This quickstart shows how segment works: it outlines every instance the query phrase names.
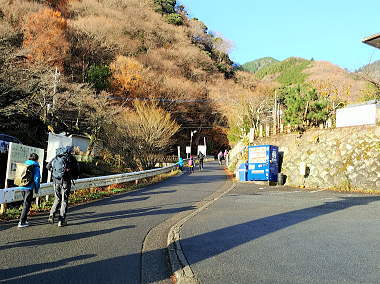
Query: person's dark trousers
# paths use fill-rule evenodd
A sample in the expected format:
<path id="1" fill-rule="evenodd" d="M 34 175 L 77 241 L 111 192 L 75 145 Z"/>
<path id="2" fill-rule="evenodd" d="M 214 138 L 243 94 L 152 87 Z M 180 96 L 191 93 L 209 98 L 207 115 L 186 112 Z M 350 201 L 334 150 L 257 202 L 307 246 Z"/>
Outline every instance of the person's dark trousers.
<path id="1" fill-rule="evenodd" d="M 33 197 L 33 190 L 24 190 L 26 191 L 22 191 L 23 199 L 24 199 L 22 212 L 20 218 L 20 223 L 24 224 L 27 220 L 27 216 L 30 209 Z"/>
<path id="2" fill-rule="evenodd" d="M 204 166 L 203 163 L 203 159 L 200 159 L 199 162 L 199 169 L 202 170 L 203 170 Z"/>
<path id="3" fill-rule="evenodd" d="M 54 181 L 54 185 L 55 199 L 50 211 L 50 216 L 54 216 L 56 212 L 58 212 L 59 209 L 60 217 L 59 215 L 59 220 L 65 220 L 68 206 L 68 200 L 71 188 L 71 181 L 64 180 L 62 181 Z"/>

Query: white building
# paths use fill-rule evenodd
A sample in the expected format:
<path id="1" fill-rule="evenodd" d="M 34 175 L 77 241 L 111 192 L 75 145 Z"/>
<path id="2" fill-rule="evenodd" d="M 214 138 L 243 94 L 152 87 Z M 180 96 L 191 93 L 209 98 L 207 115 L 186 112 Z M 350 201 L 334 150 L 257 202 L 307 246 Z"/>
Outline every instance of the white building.
<path id="1" fill-rule="evenodd" d="M 370 101 L 362 104 L 350 105 L 344 108 L 336 110 L 336 127 L 360 126 L 361 125 L 375 125 L 380 123 L 380 102 L 373 100 L 375 101 Z"/>

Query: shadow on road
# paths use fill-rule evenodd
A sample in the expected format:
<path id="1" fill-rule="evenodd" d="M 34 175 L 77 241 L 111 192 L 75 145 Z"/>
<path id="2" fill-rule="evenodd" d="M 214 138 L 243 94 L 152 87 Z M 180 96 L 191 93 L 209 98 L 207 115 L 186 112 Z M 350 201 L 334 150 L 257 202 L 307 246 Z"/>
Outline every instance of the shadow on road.
<path id="1" fill-rule="evenodd" d="M 126 203 L 135 202 L 144 201 L 149 199 L 150 198 L 149 196 L 147 197 L 136 198 L 117 200 L 110 200 L 108 199 L 107 205 L 112 204 Z"/>
<path id="2" fill-rule="evenodd" d="M 68 264 L 72 262 L 79 261 L 91 258 L 97 255 L 93 254 L 87 254 L 85 255 L 81 255 L 56 261 L 30 265 L 20 267 L 10 268 L 1 271 L 0 277 L 0 281 L 7 280 L 24 275 L 25 275 L 49 269 L 59 268 L 60 267 Z"/>
<path id="3" fill-rule="evenodd" d="M 81 225 L 91 223 L 110 221 L 120 219 L 126 219 L 134 217 L 147 216 L 151 215 L 172 214 L 181 212 L 186 211 L 192 210 L 196 207 L 190 206 L 186 206 L 184 207 L 173 208 L 167 209 L 159 209 L 162 207 L 154 207 L 129 210 L 115 211 L 109 212 L 90 215 L 82 216 L 78 218 L 79 220 L 88 219 L 81 222 L 74 222 L 70 225 L 76 226 L 77 225 Z M 70 220 L 74 220 L 70 215 Z"/>
<path id="4" fill-rule="evenodd" d="M 126 266 L 132 262 L 139 261 L 141 254 L 132 254 L 127 256 L 122 256 L 94 262 L 59 268 L 60 265 L 67 265 L 69 261 L 79 260 L 92 257 L 92 255 L 79 256 L 55 262 L 50 267 L 50 263 L 45 263 L 37 265 L 32 265 L 14 268 L 5 269 L 0 271 L 0 281 L 8 283 L 140 283 L 139 278 L 140 278 L 138 270 L 134 273 L 138 275 L 129 275 L 119 268 Z M 56 268 L 55 270 L 47 271 L 42 270 Z M 36 272 L 32 275 L 27 275 L 27 273 L 31 273 Z"/>
<path id="5" fill-rule="evenodd" d="M 275 215 L 227 227 L 189 238 L 181 240 L 181 245 L 185 248 L 195 248 L 200 247 L 203 249 L 196 249 L 197 253 L 187 257 L 190 265 L 215 256 L 243 244 L 283 229 L 309 220 L 320 216 L 329 214 L 355 206 L 360 206 L 367 205 L 372 202 L 380 201 L 380 196 L 374 197 L 343 197 L 341 201 L 325 202 L 324 204 L 308 208 L 301 209 Z"/>
<path id="6" fill-rule="evenodd" d="M 380 196 L 374 197 L 345 197 L 338 201 L 329 202 L 316 206 L 292 211 L 263 218 L 227 227 L 181 240 L 182 247 L 198 247 L 197 254 L 186 255 L 190 265 L 215 256 L 243 244 L 285 228 L 295 225 L 320 216 L 325 215 L 355 206 L 361 206 L 369 204 L 372 202 L 380 201 Z M 17 276 L 18 268 L 12 268 L 1 270 L 2 279 L 5 280 L 10 278 L 19 276 L 17 283 L 24 281 L 30 283 L 38 282 L 42 280 L 47 281 L 50 279 L 65 279 L 70 275 L 70 279 L 82 279 L 85 277 L 86 282 L 119 282 L 128 283 L 128 275 L 113 273 L 111 278 L 109 273 L 113 268 L 127 265 L 132 261 L 138 261 L 143 257 L 157 259 L 163 254 L 167 255 L 166 249 L 145 252 L 143 256 L 136 254 L 127 255 L 75 266 L 46 272 L 42 272 L 36 275 L 22 277 L 24 276 L 21 272 Z M 89 232 L 78 234 L 48 238 L 43 238 L 11 243 L 0 248 L 1 249 L 24 246 L 41 245 L 48 243 L 61 242 L 89 237 L 99 234 L 103 234 L 118 230 L 130 228 L 129 225 L 117 228 L 95 232 Z M 144 279 L 149 279 L 148 283 L 166 279 L 170 276 L 169 272 L 161 273 L 147 269 L 150 275 L 144 276 Z M 23 267 L 22 271 L 27 270 L 33 270 L 34 265 Z M 13 283 L 8 280 L 7 283 Z M 191 210 L 190 206 L 187 210 Z M 104 274 L 108 274 L 106 278 Z"/>
<path id="7" fill-rule="evenodd" d="M 92 237 L 109 233 L 116 231 L 133 228 L 136 226 L 132 225 L 129 225 L 127 226 L 122 226 L 109 229 L 100 230 L 96 231 L 92 231 L 79 233 L 60 235 L 59 236 L 47 237 L 32 239 L 19 241 L 9 242 L 5 245 L 0 245 L 0 250 L 20 247 L 39 246 L 49 244 L 53 244 L 60 243 Z"/>

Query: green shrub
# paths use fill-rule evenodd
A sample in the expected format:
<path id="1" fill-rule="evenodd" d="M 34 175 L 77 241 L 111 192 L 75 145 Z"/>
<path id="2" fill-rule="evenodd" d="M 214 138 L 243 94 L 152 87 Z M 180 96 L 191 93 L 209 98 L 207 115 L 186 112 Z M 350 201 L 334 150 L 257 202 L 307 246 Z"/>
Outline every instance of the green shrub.
<path id="1" fill-rule="evenodd" d="M 166 21 L 171 24 L 176 25 L 182 25 L 183 23 L 183 19 L 180 14 L 175 13 L 171 13 L 173 14 L 169 14 L 165 16 Z"/>
<path id="2" fill-rule="evenodd" d="M 160 13 L 163 14 L 168 14 L 175 13 L 176 0 L 154 0 L 155 10 L 155 11 Z"/>
<path id="3" fill-rule="evenodd" d="M 93 85 L 95 89 L 99 92 L 108 88 L 110 84 L 109 79 L 112 74 L 109 67 L 105 65 L 92 65 L 87 71 L 87 81 Z"/>

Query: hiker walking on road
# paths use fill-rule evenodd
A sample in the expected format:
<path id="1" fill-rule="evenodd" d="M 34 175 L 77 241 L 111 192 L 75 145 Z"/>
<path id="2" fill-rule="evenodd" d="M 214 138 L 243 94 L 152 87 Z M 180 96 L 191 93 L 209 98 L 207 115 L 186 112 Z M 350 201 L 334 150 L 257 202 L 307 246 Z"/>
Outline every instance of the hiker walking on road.
<path id="1" fill-rule="evenodd" d="M 178 162 L 177 163 L 180 170 L 183 171 L 184 163 L 183 159 L 184 158 L 180 157 Z"/>
<path id="2" fill-rule="evenodd" d="M 201 152 L 200 151 L 198 155 L 199 165 L 199 170 L 203 170 L 204 166 L 203 163 L 204 165 L 204 159 L 205 155 Z"/>
<path id="3" fill-rule="evenodd" d="M 66 216 L 68 204 L 68 200 L 71 188 L 71 184 L 72 180 L 77 179 L 79 174 L 78 164 L 75 158 L 72 154 L 73 148 L 71 145 L 66 147 L 61 147 L 56 150 L 56 155 L 51 162 L 47 165 L 47 169 L 52 172 L 52 174 L 54 185 L 55 199 L 51 209 L 48 221 L 50 224 L 54 224 L 55 219 L 55 214 L 59 211 L 58 226 L 61 227 L 67 225 Z"/>
<path id="4" fill-rule="evenodd" d="M 194 173 L 194 165 L 195 167 L 194 163 L 194 159 L 192 155 L 191 155 L 189 160 L 188 161 L 189 173 Z"/>
<path id="5" fill-rule="evenodd" d="M 19 184 L 19 189 L 22 190 L 23 202 L 23 207 L 18 226 L 20 228 L 28 227 L 30 222 L 27 222 L 27 215 L 28 215 L 33 197 L 33 190 L 37 194 L 39 190 L 40 186 L 40 167 L 38 161 L 39 157 L 36 153 L 32 153 L 27 161 L 23 164 L 17 165 L 16 170 L 16 174 L 15 183 Z M 19 175 L 19 178 L 16 177 Z M 20 172 L 20 174 L 17 173 Z"/>
<path id="6" fill-rule="evenodd" d="M 219 164 L 220 165 L 222 165 L 223 153 L 224 152 L 220 151 L 217 156 Z"/>
<path id="7" fill-rule="evenodd" d="M 226 148 L 223 155 L 225 162 L 226 167 L 228 164 L 228 151 Z"/>

